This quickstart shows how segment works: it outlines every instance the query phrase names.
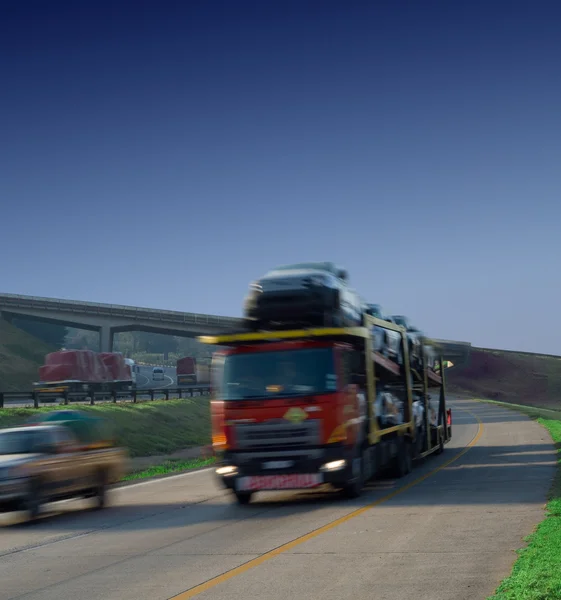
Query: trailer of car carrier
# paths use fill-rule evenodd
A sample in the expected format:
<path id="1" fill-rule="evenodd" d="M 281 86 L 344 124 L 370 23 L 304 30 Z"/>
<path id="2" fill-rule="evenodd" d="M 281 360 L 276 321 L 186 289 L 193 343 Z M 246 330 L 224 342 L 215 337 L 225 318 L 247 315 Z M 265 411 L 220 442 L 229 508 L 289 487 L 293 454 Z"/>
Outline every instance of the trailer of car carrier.
<path id="1" fill-rule="evenodd" d="M 255 492 L 268 490 L 311 489 L 328 485 L 342 490 L 349 497 L 359 496 L 366 482 L 381 473 L 388 472 L 394 477 L 402 477 L 411 471 L 414 460 L 442 450 L 451 436 L 451 413 L 446 407 L 442 359 L 438 374 L 424 366 L 421 373 L 410 369 L 406 329 L 365 314 L 364 326 L 348 328 L 321 328 L 244 332 L 198 338 L 205 343 L 219 345 L 227 349 L 216 353 L 213 359 L 211 414 L 213 446 L 219 459 L 215 473 L 219 481 L 233 492 L 240 503 L 248 503 Z M 373 349 L 372 336 L 375 327 L 392 329 L 401 335 L 403 360 L 401 366 Z M 277 367 L 287 362 L 292 365 L 292 375 L 305 384 L 289 386 L 289 378 L 277 372 Z M 440 390 L 438 409 L 431 419 L 430 388 Z M 385 417 L 384 405 L 389 402 L 394 420 Z"/>

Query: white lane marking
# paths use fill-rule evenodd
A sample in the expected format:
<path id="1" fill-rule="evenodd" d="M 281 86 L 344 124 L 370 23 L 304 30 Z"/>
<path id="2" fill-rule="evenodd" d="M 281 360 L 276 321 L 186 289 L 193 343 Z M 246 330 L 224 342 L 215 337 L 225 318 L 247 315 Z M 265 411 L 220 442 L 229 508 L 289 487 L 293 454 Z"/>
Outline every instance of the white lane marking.
<path id="1" fill-rule="evenodd" d="M 169 386 L 174 384 L 174 380 L 170 376 L 166 375 L 163 376 L 171 381 L 169 382 L 171 383 L 163 385 L 162 387 L 169 387 Z"/>
<path id="2" fill-rule="evenodd" d="M 148 385 L 150 380 L 149 379 L 147 376 L 141 373 L 137 373 L 139 374 L 137 375 L 143 377 L 146 381 L 147 382 L 143 385 Z"/>

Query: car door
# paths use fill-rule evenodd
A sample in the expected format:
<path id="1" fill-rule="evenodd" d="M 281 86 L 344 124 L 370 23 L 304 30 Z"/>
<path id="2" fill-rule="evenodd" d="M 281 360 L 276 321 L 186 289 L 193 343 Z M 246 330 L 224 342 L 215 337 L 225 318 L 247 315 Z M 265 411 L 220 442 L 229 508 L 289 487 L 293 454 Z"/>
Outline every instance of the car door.
<path id="1" fill-rule="evenodd" d="M 58 495 L 65 496 L 72 493 L 79 487 L 79 477 L 78 470 L 80 466 L 80 462 L 77 458 L 77 442 L 73 435 L 64 427 L 57 427 L 52 430 L 51 434 L 52 444 L 55 450 L 54 456 L 56 457 L 57 485 Z"/>

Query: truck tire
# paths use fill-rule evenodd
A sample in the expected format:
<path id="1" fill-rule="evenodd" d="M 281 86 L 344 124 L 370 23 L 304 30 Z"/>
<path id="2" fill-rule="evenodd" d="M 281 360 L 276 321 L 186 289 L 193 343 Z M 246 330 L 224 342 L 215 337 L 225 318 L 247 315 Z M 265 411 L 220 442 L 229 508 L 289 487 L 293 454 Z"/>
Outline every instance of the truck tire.
<path id="1" fill-rule="evenodd" d="M 444 441 L 444 436 L 439 433 L 438 434 L 438 449 L 436 452 L 437 455 L 442 454 L 444 451 L 445 446 Z"/>
<path id="2" fill-rule="evenodd" d="M 409 440 L 402 437 L 398 443 L 398 451 L 396 457 L 394 458 L 393 475 L 397 478 L 403 477 L 411 472 L 413 467 L 412 462 L 412 445 Z"/>
<path id="3" fill-rule="evenodd" d="M 250 503 L 253 495 L 253 492 L 233 491 L 234 494 L 239 505 L 246 505 Z"/>
<path id="4" fill-rule="evenodd" d="M 426 434 L 426 430 L 424 422 L 423 422 L 422 426 L 417 428 L 416 434 L 415 447 L 415 457 L 418 457 L 423 451 L 425 442 Z"/>
<path id="5" fill-rule="evenodd" d="M 350 482 L 343 486 L 343 495 L 347 498 L 352 499 L 356 498 L 360 496 L 362 492 L 364 484 L 364 451 L 362 450 L 354 457 L 353 462 L 357 460 L 358 468 L 357 466 L 358 476 L 351 482 Z"/>

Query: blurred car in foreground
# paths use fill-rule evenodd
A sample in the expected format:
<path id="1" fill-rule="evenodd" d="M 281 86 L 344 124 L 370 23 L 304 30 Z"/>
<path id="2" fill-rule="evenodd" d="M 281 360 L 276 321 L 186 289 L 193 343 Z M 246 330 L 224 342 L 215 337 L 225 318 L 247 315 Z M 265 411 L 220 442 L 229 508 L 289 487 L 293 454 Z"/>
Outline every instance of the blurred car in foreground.
<path id="1" fill-rule="evenodd" d="M 24 510 L 32 520 L 39 515 L 42 505 L 48 502 L 80 497 L 93 498 L 97 508 L 103 508 L 106 504 L 108 487 L 121 479 L 125 473 L 127 456 L 125 450 L 114 446 L 112 441 L 103 435 L 96 418 L 75 416 L 81 411 L 60 411 L 60 415 L 55 411 L 49 415 L 49 419 L 32 424 L 0 430 L 0 512 Z"/>

